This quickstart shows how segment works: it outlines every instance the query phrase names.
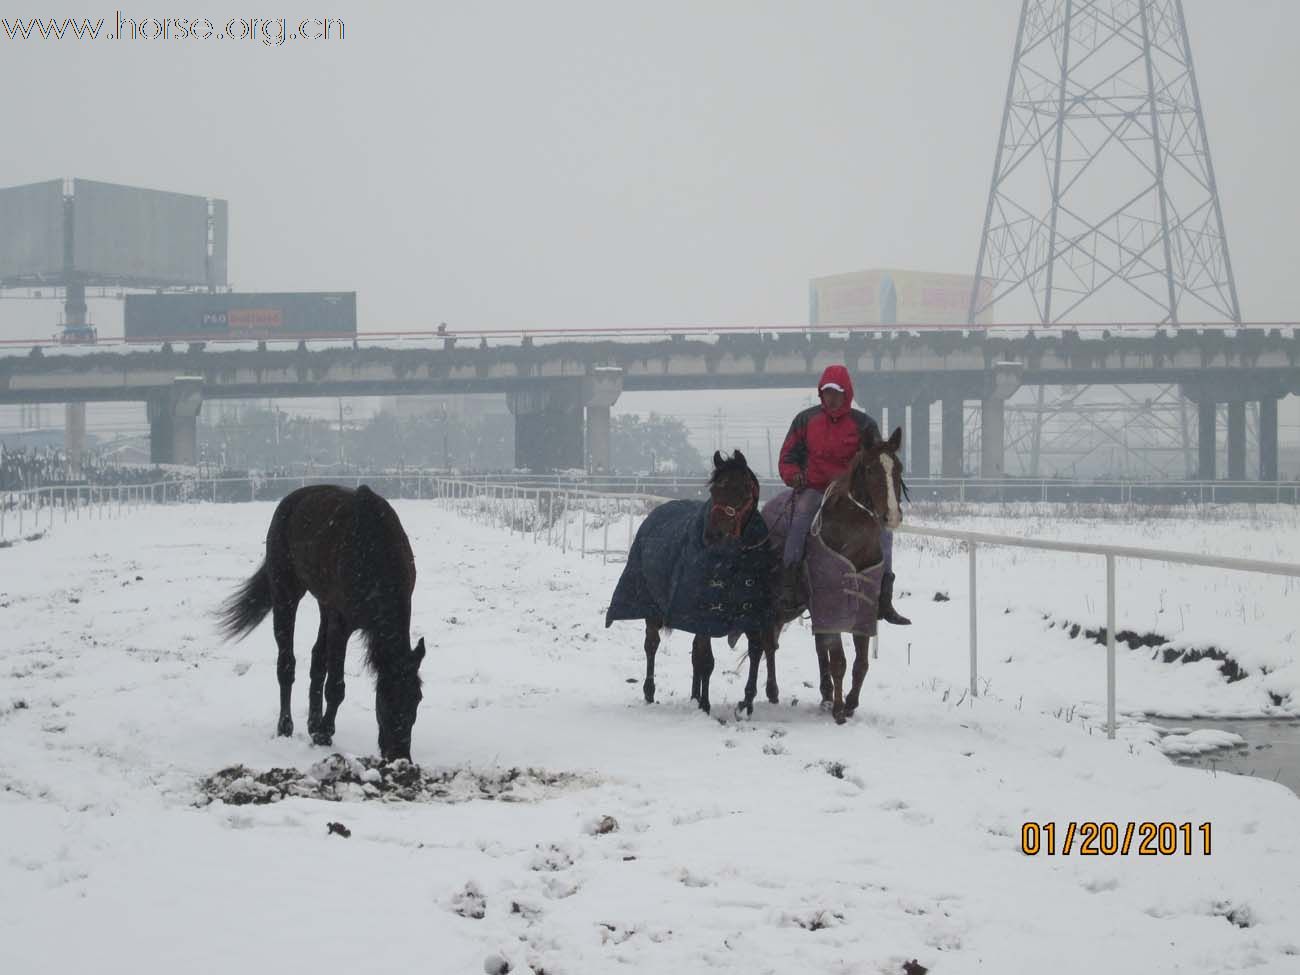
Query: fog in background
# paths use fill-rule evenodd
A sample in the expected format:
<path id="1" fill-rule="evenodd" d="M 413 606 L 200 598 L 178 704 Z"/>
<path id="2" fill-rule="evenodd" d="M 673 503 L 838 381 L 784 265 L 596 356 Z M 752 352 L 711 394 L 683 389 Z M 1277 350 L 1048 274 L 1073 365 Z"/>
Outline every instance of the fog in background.
<path id="1" fill-rule="evenodd" d="M 226 198 L 231 205 L 230 279 L 238 290 L 357 290 L 361 330 L 424 328 L 445 321 L 453 328 L 803 323 L 809 277 L 873 266 L 973 273 L 1020 5 L 1016 0 L 877 2 L 589 2 L 349 5 L 313 3 L 146 5 L 126 12 L 137 17 L 342 17 L 346 39 L 266 46 L 256 40 L 0 41 L 0 85 L 9 95 L 0 186 L 74 176 Z M 1186 0 L 1185 7 L 1243 314 L 1251 320 L 1295 319 L 1296 183 L 1299 4 L 1282 0 Z M 719 405 L 759 417 L 749 439 L 809 397 L 767 394 L 625 395 L 617 410 L 662 408 L 703 417 Z M 59 303 L 0 300 L 0 336 L 46 336 L 54 329 Z M 113 5 L 68 3 L 10 7 L 5 16 L 115 16 Z M 92 300 L 92 316 L 103 335 L 120 334 L 121 303 Z"/>

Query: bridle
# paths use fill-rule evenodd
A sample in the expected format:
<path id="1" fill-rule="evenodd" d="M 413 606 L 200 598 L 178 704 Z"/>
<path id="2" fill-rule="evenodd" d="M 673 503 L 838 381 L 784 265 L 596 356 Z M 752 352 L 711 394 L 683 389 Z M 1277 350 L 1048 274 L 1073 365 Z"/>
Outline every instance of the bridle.
<path id="1" fill-rule="evenodd" d="M 880 516 L 870 504 L 870 496 L 868 493 L 866 505 L 853 496 L 853 475 L 857 472 L 856 468 L 849 473 L 848 483 L 844 493 L 845 497 L 857 507 L 876 521 L 880 521 Z M 865 456 L 860 466 L 865 467 Z M 865 484 L 865 470 L 863 475 Z"/>
<path id="2" fill-rule="evenodd" d="M 712 503 L 710 516 L 712 521 L 713 516 L 720 512 L 729 518 L 734 519 L 730 533 L 731 537 L 736 538 L 740 537 L 746 516 L 755 506 L 758 496 L 756 482 L 747 499 L 741 506 L 737 507 L 716 502 Z"/>

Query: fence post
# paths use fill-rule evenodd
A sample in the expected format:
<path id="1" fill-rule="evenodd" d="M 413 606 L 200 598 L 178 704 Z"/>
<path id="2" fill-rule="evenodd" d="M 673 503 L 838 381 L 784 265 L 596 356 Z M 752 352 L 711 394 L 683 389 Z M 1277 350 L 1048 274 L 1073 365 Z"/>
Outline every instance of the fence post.
<path id="1" fill-rule="evenodd" d="M 634 516 L 633 511 L 635 504 L 635 499 L 629 499 L 628 503 L 627 522 L 627 553 L 629 557 L 633 541 L 633 524 Z"/>
<path id="2" fill-rule="evenodd" d="M 585 559 L 586 549 L 585 545 L 586 527 L 586 504 L 584 503 L 581 510 L 581 532 L 580 557 Z"/>
<path id="3" fill-rule="evenodd" d="M 970 691 L 972 698 L 978 696 L 977 685 L 977 610 L 976 543 L 972 540 L 969 544 L 969 644 L 970 666 Z"/>
<path id="4" fill-rule="evenodd" d="M 606 509 L 603 535 L 602 552 L 602 564 L 607 564 L 608 558 L 608 542 L 610 515 Z"/>
<path id="5" fill-rule="evenodd" d="M 1115 645 L 1115 556 L 1111 553 L 1106 554 L 1107 620 L 1107 737 L 1114 740 L 1116 724 L 1116 668 Z"/>

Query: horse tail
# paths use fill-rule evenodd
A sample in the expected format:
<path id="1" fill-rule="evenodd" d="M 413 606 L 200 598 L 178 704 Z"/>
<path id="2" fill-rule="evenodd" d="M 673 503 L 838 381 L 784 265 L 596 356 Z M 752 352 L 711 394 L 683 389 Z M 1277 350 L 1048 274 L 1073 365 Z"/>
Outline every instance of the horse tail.
<path id="1" fill-rule="evenodd" d="M 216 611 L 220 629 L 227 638 L 241 639 L 253 630 L 270 612 L 273 606 L 269 576 L 265 563 L 230 597 Z"/>

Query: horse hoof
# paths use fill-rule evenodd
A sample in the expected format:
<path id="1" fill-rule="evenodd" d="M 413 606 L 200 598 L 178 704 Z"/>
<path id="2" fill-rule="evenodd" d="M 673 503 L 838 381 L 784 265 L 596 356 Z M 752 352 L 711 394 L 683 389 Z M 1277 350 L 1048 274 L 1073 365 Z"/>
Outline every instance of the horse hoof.
<path id="1" fill-rule="evenodd" d="M 855 714 L 856 710 L 856 706 L 846 706 L 844 710 L 844 714 L 846 718 L 851 717 Z"/>
<path id="2" fill-rule="evenodd" d="M 830 711 L 833 707 L 833 702 L 828 699 L 823 699 L 820 703 L 820 709 L 824 711 Z"/>
<path id="3" fill-rule="evenodd" d="M 837 725 L 843 725 L 846 721 L 846 717 L 843 710 L 835 711 L 833 710 L 832 714 Z"/>
<path id="4" fill-rule="evenodd" d="M 288 716 L 280 717 L 277 727 L 277 732 L 278 736 L 289 737 L 293 736 L 294 727 L 292 719 Z"/>
<path id="5" fill-rule="evenodd" d="M 652 705 L 655 701 L 655 689 L 652 685 L 643 689 L 645 702 Z"/>
<path id="6" fill-rule="evenodd" d="M 332 735 L 318 731 L 311 735 L 311 739 L 314 744 L 320 746 L 328 746 L 332 745 Z"/>
<path id="7" fill-rule="evenodd" d="M 702 700 L 699 704 L 699 709 L 707 714 L 711 713 L 711 708 L 710 703 L 706 700 Z"/>
<path id="8" fill-rule="evenodd" d="M 769 687 L 766 692 L 767 700 L 772 704 L 779 704 L 779 693 L 777 688 L 773 687 Z"/>

